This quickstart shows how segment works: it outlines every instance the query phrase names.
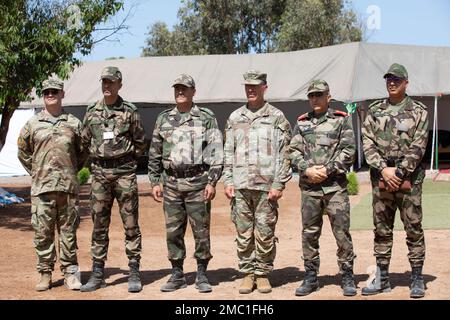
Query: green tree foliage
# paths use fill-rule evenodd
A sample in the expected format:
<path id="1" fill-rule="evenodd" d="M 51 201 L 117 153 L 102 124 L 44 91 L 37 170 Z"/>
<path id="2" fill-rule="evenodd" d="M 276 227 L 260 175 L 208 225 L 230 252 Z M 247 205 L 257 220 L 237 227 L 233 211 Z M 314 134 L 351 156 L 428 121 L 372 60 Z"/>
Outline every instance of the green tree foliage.
<path id="1" fill-rule="evenodd" d="M 74 55 L 78 52 L 85 56 L 90 53 L 93 45 L 97 40 L 93 37 L 97 26 L 104 22 L 122 8 L 124 1 L 106 0 L 73 0 L 69 1 L 55 0 L 0 0 L 0 11 L 2 15 L 0 21 L 0 112 L 2 116 L 0 127 L 0 151 L 3 147 L 12 114 L 22 101 L 28 101 L 33 88 L 37 88 L 38 94 L 42 81 L 53 74 L 66 78 L 71 70 L 81 62 Z"/>
<path id="2" fill-rule="evenodd" d="M 90 175 L 91 174 L 89 169 L 86 166 L 79 171 L 77 175 L 78 181 L 80 185 L 83 185 L 88 182 Z"/>
<path id="3" fill-rule="evenodd" d="M 358 18 L 345 0 L 193 0 L 185 0 L 178 13 L 179 22 L 170 30 L 166 24 L 158 22 L 150 26 L 145 46 L 142 53 L 143 56 L 164 56 L 202 54 L 236 54 L 254 52 L 261 53 L 294 50 L 317 47 L 352 41 L 360 41 L 362 37 L 362 32 Z"/>

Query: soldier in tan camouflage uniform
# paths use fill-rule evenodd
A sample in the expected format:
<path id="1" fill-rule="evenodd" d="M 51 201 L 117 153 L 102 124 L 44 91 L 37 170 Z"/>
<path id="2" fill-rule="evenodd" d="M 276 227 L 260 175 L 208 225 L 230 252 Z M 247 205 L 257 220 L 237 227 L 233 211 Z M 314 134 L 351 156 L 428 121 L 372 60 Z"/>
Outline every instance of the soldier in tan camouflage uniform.
<path id="1" fill-rule="evenodd" d="M 79 290 L 81 286 L 76 250 L 77 246 L 76 230 L 79 224 L 78 203 L 79 184 L 77 178 L 77 173 L 85 161 L 85 154 L 82 149 L 80 141 L 81 131 L 81 122 L 73 115 L 65 113 L 62 107 L 62 99 L 64 98 L 63 83 L 60 79 L 50 79 L 43 82 L 42 90 L 44 98 L 45 108 L 27 122 L 21 131 L 18 140 L 18 157 L 24 167 L 32 177 L 31 198 L 31 222 L 35 231 L 34 244 L 38 258 L 37 270 L 42 275 L 36 287 L 36 291 L 45 291 L 51 287 L 51 275 L 56 261 L 55 238 L 55 227 L 59 235 L 59 257 L 66 287 L 73 290 Z"/>
<path id="2" fill-rule="evenodd" d="M 350 224 L 350 207 L 347 189 L 347 181 L 346 174 L 353 163 L 355 152 L 354 134 L 351 119 L 346 113 L 328 108 L 331 98 L 328 84 L 323 80 L 314 80 L 310 85 L 307 92 L 308 99 L 313 110 L 298 117 L 290 147 L 292 165 L 298 169 L 299 175 L 299 183 L 302 193 L 302 235 L 303 257 L 306 276 L 300 287 L 296 290 L 295 294 L 301 296 L 307 295 L 319 289 L 319 283 L 317 279 L 320 264 L 319 249 L 319 238 L 321 234 L 324 212 L 328 215 L 338 248 L 337 250 L 338 264 L 342 278 L 343 295 L 348 296 L 356 296 L 356 288 L 353 273 L 353 262 L 355 258 L 351 236 L 349 232 Z"/>
<path id="3" fill-rule="evenodd" d="M 271 292 L 272 288 L 267 276 L 273 269 L 273 264 L 276 253 L 276 245 L 275 228 L 278 217 L 278 201 L 281 197 L 286 183 L 291 177 L 290 162 L 288 156 L 288 149 L 291 136 L 291 128 L 289 123 L 282 112 L 271 105 L 264 100 L 264 94 L 267 89 L 267 74 L 254 70 L 250 70 L 244 74 L 245 91 L 247 96 L 248 103 L 231 114 L 226 125 L 226 135 L 224 153 L 224 177 L 225 193 L 228 198 L 232 200 L 232 220 L 236 227 L 237 233 L 237 252 L 240 271 L 245 275 L 239 290 L 241 294 L 252 293 L 256 281 L 257 290 L 262 293 Z"/>
<path id="4" fill-rule="evenodd" d="M 118 203 L 121 217 L 125 232 L 125 250 L 128 258 L 130 271 L 128 281 L 128 292 L 139 292 L 142 288 L 139 269 L 141 254 L 141 234 L 138 222 L 138 192 L 136 176 L 137 159 L 145 151 L 145 134 L 137 108 L 131 103 L 123 100 L 118 93 L 122 85 L 122 74 L 117 67 L 105 67 L 101 73 L 102 89 L 104 98 L 96 103 L 88 107 L 84 120 L 82 136 L 83 144 L 89 151 L 92 162 L 91 169 L 92 173 L 91 196 L 91 213 L 94 226 L 92 236 L 91 253 L 93 261 L 93 269 L 89 281 L 81 287 L 81 291 L 93 291 L 105 286 L 104 275 L 104 267 L 107 256 L 109 241 L 108 237 L 112 206 L 115 197 Z"/>
<path id="5" fill-rule="evenodd" d="M 425 171 L 422 160 L 426 148 L 428 136 L 428 118 L 426 106 L 419 102 L 412 99 L 405 94 L 408 83 L 408 74 L 406 68 L 400 64 L 394 63 L 384 76 L 389 98 L 376 101 L 370 105 L 363 127 L 363 144 L 366 160 L 370 168 L 370 175 L 372 184 L 374 233 L 374 249 L 377 265 L 377 271 L 376 276 L 370 285 L 362 290 L 362 295 L 369 295 L 391 291 L 388 271 L 392 250 L 395 213 L 398 208 L 406 233 L 406 242 L 409 250 L 408 257 L 412 270 L 410 290 L 411 298 L 419 298 L 425 296 L 425 288 L 422 273 L 422 269 L 425 257 L 425 240 L 422 225 L 422 208 L 421 204 L 422 186 L 425 175 Z"/>
<path id="6" fill-rule="evenodd" d="M 176 106 L 163 112 L 158 116 L 154 130 L 149 155 L 148 172 L 154 199 L 159 202 L 163 194 L 167 237 L 168 257 L 172 265 L 172 274 L 168 282 L 161 287 L 161 291 L 168 292 L 186 287 L 186 280 L 183 273 L 183 263 L 186 256 L 184 238 L 188 219 L 192 228 L 195 241 L 195 251 L 194 256 L 197 261 L 197 274 L 194 286 L 201 292 L 211 292 L 212 288 L 206 275 L 207 264 L 212 257 L 210 245 L 210 223 L 211 201 L 215 196 L 215 187 L 222 173 L 223 159 L 223 146 L 222 135 L 218 128 L 216 119 L 212 111 L 203 107 L 199 107 L 192 102 L 196 91 L 194 79 L 190 75 L 181 74 L 173 83 Z M 163 186 L 162 192 L 160 182 Z"/>

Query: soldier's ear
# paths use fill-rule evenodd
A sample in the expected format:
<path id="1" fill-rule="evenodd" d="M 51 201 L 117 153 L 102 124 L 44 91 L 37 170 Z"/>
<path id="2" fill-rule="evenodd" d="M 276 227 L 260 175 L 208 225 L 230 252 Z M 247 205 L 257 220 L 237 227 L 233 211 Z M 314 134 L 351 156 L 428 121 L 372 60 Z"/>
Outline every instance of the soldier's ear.
<path id="1" fill-rule="evenodd" d="M 193 88 L 193 95 L 194 97 L 196 93 L 196 89 L 194 88 Z"/>
<path id="2" fill-rule="evenodd" d="M 120 81 L 119 85 L 119 89 L 123 88 L 122 87 L 122 81 Z"/>
<path id="3" fill-rule="evenodd" d="M 65 92 L 63 89 L 62 92 L 61 98 L 64 98 L 65 96 Z"/>

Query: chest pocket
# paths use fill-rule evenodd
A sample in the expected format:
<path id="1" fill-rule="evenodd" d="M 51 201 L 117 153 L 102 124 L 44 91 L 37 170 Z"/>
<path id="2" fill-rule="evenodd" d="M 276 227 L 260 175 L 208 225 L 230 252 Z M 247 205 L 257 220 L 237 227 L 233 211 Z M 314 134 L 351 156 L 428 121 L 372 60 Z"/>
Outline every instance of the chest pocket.
<path id="1" fill-rule="evenodd" d="M 399 136 L 401 140 L 408 141 L 412 140 L 412 139 L 414 135 L 415 128 L 415 124 L 414 119 L 410 118 L 403 118 L 405 119 L 400 119 L 396 121 L 396 123 L 395 127 Z"/>
<path id="2" fill-rule="evenodd" d="M 128 135 L 130 130 L 130 121 L 129 121 L 126 119 L 118 118 L 115 122 L 114 130 L 116 135 L 119 136 Z"/>
<path id="3" fill-rule="evenodd" d="M 96 118 L 91 118 L 89 121 L 89 125 L 92 135 L 96 141 L 102 141 L 103 139 L 104 126 L 100 120 Z"/>

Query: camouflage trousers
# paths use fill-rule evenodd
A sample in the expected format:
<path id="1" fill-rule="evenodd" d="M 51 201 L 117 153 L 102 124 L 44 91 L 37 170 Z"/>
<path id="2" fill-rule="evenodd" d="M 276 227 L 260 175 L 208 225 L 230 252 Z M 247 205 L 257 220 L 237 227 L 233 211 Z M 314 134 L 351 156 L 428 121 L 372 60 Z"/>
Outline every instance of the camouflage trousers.
<path id="1" fill-rule="evenodd" d="M 353 260 L 357 257 L 354 253 L 351 235 L 349 231 L 350 227 L 350 207 L 348 194 L 346 188 L 335 192 L 323 195 L 313 195 L 302 193 L 302 206 L 301 210 L 302 218 L 302 244 L 304 265 L 306 271 L 313 270 L 318 272 L 320 267 L 319 246 L 319 239 L 321 234 L 323 222 L 323 214 L 327 214 L 331 225 L 332 231 L 336 241 L 337 247 L 337 253 L 336 251 L 338 266 L 341 271 L 344 264 L 348 266 L 353 266 Z"/>
<path id="2" fill-rule="evenodd" d="M 372 182 L 373 208 L 374 236 L 374 254 L 378 264 L 385 265 L 389 264 L 392 252 L 393 240 L 393 234 L 395 215 L 397 208 L 400 210 L 400 217 L 403 223 L 406 234 L 406 242 L 409 250 L 408 257 L 411 267 L 423 266 L 425 256 L 425 243 L 424 232 L 422 228 L 422 184 L 412 184 L 412 191 L 406 191 L 389 192 L 379 189 L 378 182 Z"/>
<path id="3" fill-rule="evenodd" d="M 35 231 L 34 242 L 35 250 L 38 258 L 37 269 L 38 272 L 53 272 L 56 260 L 55 237 L 55 227 L 59 235 L 59 254 L 60 266 L 62 273 L 69 266 L 74 265 L 78 265 L 76 252 L 77 248 L 77 244 L 76 231 L 79 225 L 78 202 L 78 195 L 62 192 L 49 192 L 31 197 L 32 206 L 31 207 L 31 223 Z"/>
<path id="4" fill-rule="evenodd" d="M 109 228 L 111 217 L 111 209 L 115 198 L 117 199 L 119 210 L 125 233 L 125 251 L 129 260 L 133 260 L 140 261 L 142 248 L 141 241 L 141 234 L 138 222 L 138 192 L 136 176 L 135 172 L 123 173 L 118 173 L 108 169 L 100 170 L 93 170 L 92 178 L 90 204 L 91 204 L 91 215 L 93 222 L 93 228 L 91 248 L 91 253 L 93 261 L 106 261 L 109 243 Z"/>
<path id="5" fill-rule="evenodd" d="M 236 238 L 237 246 L 238 265 L 241 273 L 253 273 L 257 275 L 266 275 L 273 270 L 273 265 L 276 254 L 276 245 L 275 228 L 278 218 L 278 203 L 268 201 L 268 192 L 255 190 L 241 189 L 235 191 L 235 196 L 232 201 L 232 207 L 231 218 L 236 228 L 237 234 Z"/>
<path id="6" fill-rule="evenodd" d="M 184 260 L 186 256 L 186 250 L 184 238 L 187 226 L 187 221 L 189 220 L 194 238 L 195 246 L 194 258 L 198 260 L 209 260 L 212 258 L 210 240 L 210 223 L 211 201 L 204 201 L 204 189 L 189 191 L 181 191 L 171 188 L 166 185 L 163 191 L 164 201 L 163 205 L 166 225 L 166 238 L 168 250 L 168 259 L 172 261 L 175 260 Z"/>

